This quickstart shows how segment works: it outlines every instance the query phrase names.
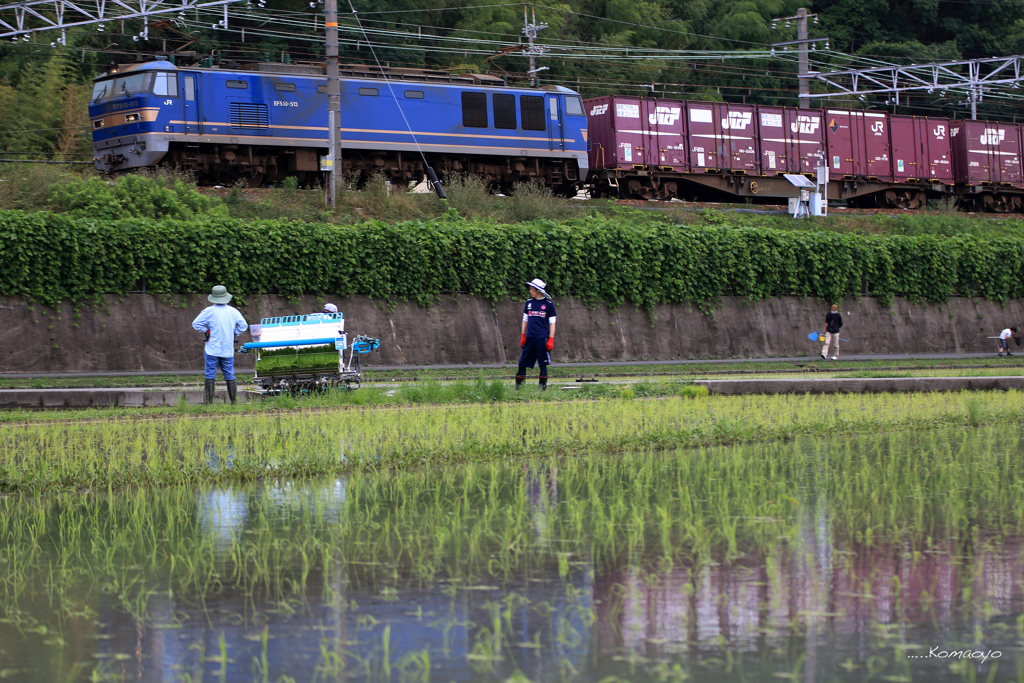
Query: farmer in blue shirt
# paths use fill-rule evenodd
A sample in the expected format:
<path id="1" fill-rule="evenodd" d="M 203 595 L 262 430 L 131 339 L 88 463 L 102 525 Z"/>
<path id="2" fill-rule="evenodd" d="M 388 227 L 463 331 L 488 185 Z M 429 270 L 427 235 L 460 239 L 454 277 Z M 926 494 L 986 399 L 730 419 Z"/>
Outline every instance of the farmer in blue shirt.
<path id="1" fill-rule="evenodd" d="M 556 316 L 555 305 L 545 290 L 546 282 L 536 278 L 530 282 L 525 283 L 529 288 L 530 298 L 525 302 L 521 330 L 521 344 L 522 352 L 516 376 L 517 391 L 525 380 L 527 368 L 533 368 L 535 361 L 539 367 L 539 386 L 543 392 L 547 387 L 547 367 L 550 362 L 550 352 L 553 348 L 556 325 Z"/>
<path id="2" fill-rule="evenodd" d="M 220 368 L 226 382 L 229 399 L 232 404 L 236 403 L 237 385 L 233 370 L 235 337 L 249 327 L 237 309 L 227 305 L 233 297 L 224 286 L 219 285 L 214 287 L 208 298 L 214 305 L 203 310 L 192 323 L 194 329 L 207 335 L 204 349 L 205 373 L 205 403 L 212 404 L 214 395 L 216 372 Z"/>

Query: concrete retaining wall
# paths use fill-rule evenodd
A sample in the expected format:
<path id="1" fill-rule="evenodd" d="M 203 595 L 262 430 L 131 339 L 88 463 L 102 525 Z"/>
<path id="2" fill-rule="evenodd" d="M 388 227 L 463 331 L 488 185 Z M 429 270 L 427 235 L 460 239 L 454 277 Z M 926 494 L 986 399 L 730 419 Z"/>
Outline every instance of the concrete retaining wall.
<path id="1" fill-rule="evenodd" d="M 725 297 L 710 315 L 702 314 L 695 305 L 660 305 L 649 313 L 628 305 L 613 311 L 603 306 L 591 309 L 576 299 L 558 299 L 558 329 L 553 361 L 658 360 L 816 355 L 819 349 L 806 336 L 823 325 L 827 302 L 793 296 L 755 302 Z M 11 297 L 0 301 L 0 373 L 171 371 L 202 368 L 202 337 L 191 329 L 191 321 L 206 304 L 205 295 L 162 299 L 150 295 L 134 294 L 123 297 L 108 296 L 104 306 L 85 305 L 76 310 L 67 302 L 54 310 Z M 431 309 L 404 303 L 389 311 L 384 303 L 364 297 L 287 300 L 273 295 L 251 296 L 239 308 L 248 320 L 320 310 L 323 301 L 333 301 L 346 316 L 346 332 L 381 337 L 381 349 L 371 354 L 366 365 L 503 363 L 517 360 L 523 300 L 491 303 L 475 296 L 447 295 Z M 912 304 L 898 298 L 890 309 L 881 306 L 875 299 L 843 302 L 845 353 L 869 354 L 994 352 L 996 344 L 987 338 L 1024 319 L 1024 301 L 994 302 L 981 299 L 955 299 L 943 304 Z M 251 356 L 237 356 L 239 369 L 251 368 Z"/>

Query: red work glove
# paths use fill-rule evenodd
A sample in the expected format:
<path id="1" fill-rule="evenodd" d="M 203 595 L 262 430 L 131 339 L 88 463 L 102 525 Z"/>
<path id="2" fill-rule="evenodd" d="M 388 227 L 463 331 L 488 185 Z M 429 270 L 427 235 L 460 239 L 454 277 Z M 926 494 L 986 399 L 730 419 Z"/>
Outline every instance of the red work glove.
<path id="1" fill-rule="evenodd" d="M 525 334 L 521 334 L 521 338 L 520 343 L 521 348 L 525 348 L 526 341 L 526 337 Z"/>
<path id="2" fill-rule="evenodd" d="M 546 350 L 549 351 L 549 352 L 553 350 L 554 343 L 554 339 L 549 337 L 546 344 Z"/>

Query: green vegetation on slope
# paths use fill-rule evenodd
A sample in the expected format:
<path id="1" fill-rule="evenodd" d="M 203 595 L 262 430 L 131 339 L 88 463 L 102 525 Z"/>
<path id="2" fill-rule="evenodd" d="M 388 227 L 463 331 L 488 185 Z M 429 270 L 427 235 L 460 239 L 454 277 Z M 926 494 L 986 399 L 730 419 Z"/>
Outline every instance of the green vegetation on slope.
<path id="1" fill-rule="evenodd" d="M 497 301 L 519 292 L 523 282 L 538 276 L 548 281 L 551 294 L 616 305 L 697 302 L 707 306 L 725 294 L 756 299 L 780 295 L 809 296 L 837 300 L 845 296 L 907 297 L 913 300 L 943 301 L 954 295 L 976 295 L 998 300 L 1024 296 L 1024 239 L 893 235 L 886 237 L 846 233 L 785 231 L 766 228 L 735 228 L 724 225 L 684 226 L 648 220 L 607 219 L 598 215 L 564 221 L 539 220 L 510 225 L 464 220 L 452 214 L 438 220 L 386 224 L 372 221 L 353 226 L 282 221 L 239 221 L 207 214 L 193 220 L 133 218 L 111 221 L 44 212 L 0 211 L 0 295 L 23 295 L 50 305 L 61 300 L 83 301 L 100 295 L 145 289 L 158 295 L 207 292 L 211 282 L 223 283 L 237 294 L 272 292 L 287 296 L 328 292 L 341 297 L 360 294 L 388 300 L 411 300 L 427 306 L 441 293 L 459 291 Z M 544 259 L 523 259 L 543 245 Z"/>

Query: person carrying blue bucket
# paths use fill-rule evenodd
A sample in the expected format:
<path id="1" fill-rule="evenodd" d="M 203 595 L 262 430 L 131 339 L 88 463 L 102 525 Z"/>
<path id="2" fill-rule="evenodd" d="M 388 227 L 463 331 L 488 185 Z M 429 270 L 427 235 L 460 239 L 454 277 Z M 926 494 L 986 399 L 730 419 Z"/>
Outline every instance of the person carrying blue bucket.
<path id="1" fill-rule="evenodd" d="M 823 331 L 824 344 L 820 355 L 822 359 L 827 359 L 829 349 L 834 339 L 835 344 L 835 353 L 830 359 L 837 362 L 838 358 L 840 337 L 839 339 L 839 335 L 843 322 L 842 316 L 838 309 L 838 305 L 832 304 L 830 312 L 826 313 L 825 322 L 825 327 Z"/>
<path id="2" fill-rule="evenodd" d="M 202 311 L 192 323 L 194 329 L 205 334 L 206 340 L 203 353 L 205 369 L 204 403 L 212 405 L 214 396 L 216 372 L 220 369 L 226 382 L 229 399 L 232 404 L 236 403 L 237 386 L 234 370 L 234 345 L 235 337 L 247 329 L 248 325 L 238 310 L 228 305 L 233 297 L 222 284 L 214 287 L 207 299 L 213 304 Z"/>
<path id="3" fill-rule="evenodd" d="M 546 282 L 536 278 L 526 283 L 530 295 L 524 306 L 522 322 L 520 343 L 522 350 L 515 381 L 517 391 L 525 380 L 527 368 L 533 368 L 535 361 L 540 369 L 539 386 L 542 392 L 547 389 L 547 367 L 550 362 L 550 352 L 553 348 L 556 326 L 556 312 L 555 305 L 546 291 Z"/>

